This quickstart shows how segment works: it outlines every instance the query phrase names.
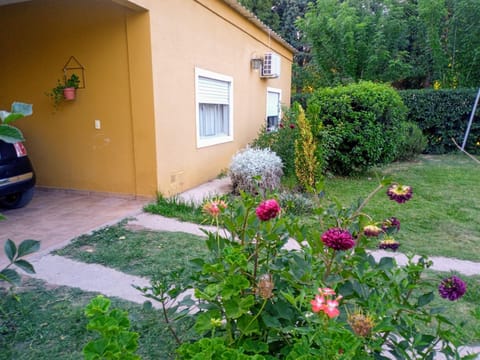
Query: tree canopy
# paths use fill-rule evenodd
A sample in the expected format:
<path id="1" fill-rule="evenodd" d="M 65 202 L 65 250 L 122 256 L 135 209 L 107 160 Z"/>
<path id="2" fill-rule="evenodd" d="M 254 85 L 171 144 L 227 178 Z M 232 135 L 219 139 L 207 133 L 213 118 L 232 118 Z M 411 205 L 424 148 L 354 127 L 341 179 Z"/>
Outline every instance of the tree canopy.
<path id="1" fill-rule="evenodd" d="M 240 2 L 297 49 L 293 83 L 298 92 L 312 87 L 336 85 L 365 80 L 388 82 L 399 88 L 409 88 L 440 87 L 444 88 L 465 87 L 477 87 L 480 83 L 480 7 L 477 0 L 284 0 L 241 0 Z"/>

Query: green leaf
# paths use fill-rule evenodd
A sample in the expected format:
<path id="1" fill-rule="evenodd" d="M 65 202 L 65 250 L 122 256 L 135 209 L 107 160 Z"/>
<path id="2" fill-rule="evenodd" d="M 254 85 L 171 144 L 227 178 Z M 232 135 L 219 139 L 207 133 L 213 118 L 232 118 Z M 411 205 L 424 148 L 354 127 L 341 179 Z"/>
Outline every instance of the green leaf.
<path id="1" fill-rule="evenodd" d="M 236 297 L 224 302 L 225 312 L 227 317 L 235 319 L 250 311 L 250 307 L 254 305 L 254 298 L 251 294 L 245 298 Z"/>
<path id="2" fill-rule="evenodd" d="M 90 341 L 83 349 L 83 353 L 86 360 L 89 359 L 87 360 L 101 359 L 107 348 L 108 344 L 108 340 L 103 338 L 94 341 Z"/>
<path id="3" fill-rule="evenodd" d="M 256 341 L 252 339 L 246 339 L 241 345 L 246 352 L 249 352 L 257 354 L 262 353 L 268 353 L 269 349 L 267 344 L 263 341 Z"/>
<path id="4" fill-rule="evenodd" d="M 12 284 L 19 284 L 21 279 L 20 275 L 14 270 L 12 269 L 3 269 L 0 273 L 0 279 L 8 282 Z"/>
<path id="5" fill-rule="evenodd" d="M 2 140 L 8 143 L 14 143 L 25 140 L 22 133 L 18 128 L 8 125 L 4 124 L 0 124 L 0 140 Z"/>
<path id="6" fill-rule="evenodd" d="M 277 317 L 271 315 L 271 314 L 264 312 L 263 312 L 261 316 L 262 319 L 266 326 L 270 328 L 276 329 L 280 329 L 282 325 L 281 324 Z"/>
<path id="7" fill-rule="evenodd" d="M 97 315 L 105 314 L 108 310 L 110 306 L 111 301 L 107 298 L 101 295 L 98 295 L 98 296 L 92 299 L 85 309 L 85 315 L 88 317 L 92 317 Z"/>
<path id="8" fill-rule="evenodd" d="M 8 259 L 12 262 L 15 257 L 17 250 L 15 243 L 12 240 L 8 239 L 5 244 L 4 246 L 4 250 L 6 255 Z"/>
<path id="9" fill-rule="evenodd" d="M 208 331 L 216 327 L 216 321 L 221 319 L 221 315 L 219 311 L 217 310 L 211 310 L 204 313 L 202 313 L 197 317 L 196 322 L 194 327 L 197 332 L 201 334 L 202 333 L 206 331 Z"/>
<path id="10" fill-rule="evenodd" d="M 15 265 L 20 268 L 26 272 L 30 274 L 34 274 L 35 272 L 34 267 L 27 261 L 22 259 L 14 261 L 14 265 Z"/>
<path id="11" fill-rule="evenodd" d="M 40 241 L 34 240 L 25 240 L 20 243 L 20 244 L 18 248 L 18 257 L 22 257 L 29 254 L 33 253 L 39 250 L 40 248 Z"/>
<path id="12" fill-rule="evenodd" d="M 378 265 L 379 269 L 386 271 L 384 270 L 389 270 L 393 268 L 395 266 L 394 259 L 390 257 L 382 257 Z"/>
<path id="13" fill-rule="evenodd" d="M 431 292 L 424 294 L 418 298 L 417 306 L 420 307 L 424 306 L 428 304 L 432 301 L 434 300 L 434 292 Z"/>
<path id="14" fill-rule="evenodd" d="M 259 327 L 258 320 L 253 317 L 254 316 L 248 315 L 243 315 L 242 317 L 238 319 L 237 326 L 238 324 L 238 329 L 245 335 L 249 335 L 253 333 L 257 333 L 259 331 Z"/>
<path id="15" fill-rule="evenodd" d="M 4 124 L 8 124 L 14 121 L 24 117 L 24 115 L 19 113 L 11 113 L 3 120 Z"/>
<path id="16" fill-rule="evenodd" d="M 391 185 L 393 181 L 391 177 L 385 177 L 387 178 L 383 178 L 380 182 L 381 185 L 383 186 L 387 186 Z"/>
<path id="17" fill-rule="evenodd" d="M 250 284 L 244 275 L 239 275 L 235 274 L 237 275 L 232 275 L 227 277 L 223 288 L 221 294 L 224 299 L 229 299 L 241 293 L 241 291 L 248 288 Z"/>

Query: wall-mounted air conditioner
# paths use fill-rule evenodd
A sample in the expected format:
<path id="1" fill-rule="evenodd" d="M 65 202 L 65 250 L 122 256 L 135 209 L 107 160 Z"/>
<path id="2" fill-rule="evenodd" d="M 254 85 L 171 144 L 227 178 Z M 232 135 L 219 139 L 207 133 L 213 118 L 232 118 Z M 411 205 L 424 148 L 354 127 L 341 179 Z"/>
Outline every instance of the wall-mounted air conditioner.
<path id="1" fill-rule="evenodd" d="M 281 65 L 280 57 L 278 54 L 271 52 L 267 52 L 264 57 L 262 69 L 262 73 L 261 77 L 268 78 L 278 78 L 280 75 L 280 63 Z"/>

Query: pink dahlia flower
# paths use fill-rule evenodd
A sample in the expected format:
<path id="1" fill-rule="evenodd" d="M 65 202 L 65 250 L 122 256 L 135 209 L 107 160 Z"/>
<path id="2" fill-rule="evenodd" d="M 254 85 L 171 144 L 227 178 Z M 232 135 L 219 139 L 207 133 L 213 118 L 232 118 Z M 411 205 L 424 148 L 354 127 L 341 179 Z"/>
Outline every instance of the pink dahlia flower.
<path id="1" fill-rule="evenodd" d="M 256 214 L 258 218 L 262 221 L 267 221 L 276 217 L 280 213 L 281 209 L 278 203 L 275 199 L 271 199 L 261 202 L 259 205 L 256 209 Z"/>
<path id="2" fill-rule="evenodd" d="M 351 234 L 346 230 L 339 228 L 331 228 L 322 234 L 321 238 L 324 244 L 329 247 L 336 250 L 347 250 L 355 246 L 355 242 Z"/>

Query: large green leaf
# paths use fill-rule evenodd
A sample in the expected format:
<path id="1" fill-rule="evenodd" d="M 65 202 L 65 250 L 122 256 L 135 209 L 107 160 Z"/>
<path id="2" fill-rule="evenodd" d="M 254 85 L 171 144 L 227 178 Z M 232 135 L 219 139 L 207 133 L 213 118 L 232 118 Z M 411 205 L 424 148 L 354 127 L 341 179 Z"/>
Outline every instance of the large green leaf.
<path id="1" fill-rule="evenodd" d="M 30 274 L 34 274 L 35 272 L 34 268 L 28 261 L 21 259 L 14 262 L 14 265 L 20 268 L 26 272 Z"/>
<path id="2" fill-rule="evenodd" d="M 234 297 L 231 299 L 225 301 L 224 304 L 226 316 L 233 319 L 238 318 L 242 315 L 249 312 L 251 307 L 254 305 L 254 298 L 251 294 L 243 298 L 239 297 Z"/>
<path id="3" fill-rule="evenodd" d="M 30 240 L 26 240 L 22 241 L 18 248 L 18 257 L 22 257 L 29 254 L 33 253 L 39 250 L 40 246 L 40 241 L 34 240 L 28 239 Z"/>
<path id="4" fill-rule="evenodd" d="M 432 301 L 434 300 L 434 292 L 429 292 L 422 295 L 418 298 L 417 306 L 420 307 L 424 306 L 428 304 Z"/>
<path id="5" fill-rule="evenodd" d="M 22 133 L 18 128 L 8 125 L 4 124 L 0 124 L 0 140 L 2 140 L 8 143 L 13 143 L 21 141 L 25 141 Z"/>
<path id="6" fill-rule="evenodd" d="M 0 273 L 0 280 L 3 280 L 13 284 L 19 284 L 21 279 L 20 275 L 14 270 L 12 269 L 3 269 Z"/>
<path id="7" fill-rule="evenodd" d="M 12 240 L 8 239 L 5 244 L 4 246 L 4 250 L 7 257 L 12 262 L 17 252 L 17 249 L 15 244 Z"/>
<path id="8" fill-rule="evenodd" d="M 24 115 L 19 113 L 11 113 L 3 119 L 4 124 L 9 124 L 14 121 L 24 117 Z"/>

